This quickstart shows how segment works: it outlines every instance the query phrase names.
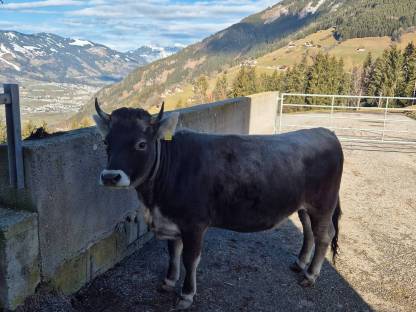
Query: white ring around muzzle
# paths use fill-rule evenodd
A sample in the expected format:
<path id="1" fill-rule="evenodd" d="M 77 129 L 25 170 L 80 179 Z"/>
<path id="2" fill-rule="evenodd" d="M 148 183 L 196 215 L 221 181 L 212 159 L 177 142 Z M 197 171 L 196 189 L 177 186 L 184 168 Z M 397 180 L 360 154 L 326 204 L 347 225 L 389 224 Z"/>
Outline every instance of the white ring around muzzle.
<path id="1" fill-rule="evenodd" d="M 105 186 L 102 180 L 102 176 L 106 174 L 119 174 L 121 177 L 119 181 L 114 185 L 110 185 L 113 187 L 126 187 L 130 186 L 131 182 L 130 179 L 124 171 L 120 170 L 108 170 L 106 169 L 101 172 L 99 180 L 99 184 L 102 186 Z"/>

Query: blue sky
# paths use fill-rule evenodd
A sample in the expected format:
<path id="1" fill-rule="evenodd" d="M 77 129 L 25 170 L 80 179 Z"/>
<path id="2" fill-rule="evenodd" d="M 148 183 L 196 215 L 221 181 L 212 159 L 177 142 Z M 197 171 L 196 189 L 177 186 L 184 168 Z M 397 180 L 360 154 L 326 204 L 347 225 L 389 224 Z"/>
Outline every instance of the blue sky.
<path id="1" fill-rule="evenodd" d="M 104 44 L 121 51 L 137 48 L 142 45 L 188 45 L 239 21 L 244 17 L 262 10 L 280 1 L 278 0 L 216 0 L 210 1 L 170 0 L 39 0 L 3 0 L 4 4 L 0 4 L 0 30 L 14 30 L 26 33 L 47 32 L 55 33 L 62 36 L 85 39 Z"/>

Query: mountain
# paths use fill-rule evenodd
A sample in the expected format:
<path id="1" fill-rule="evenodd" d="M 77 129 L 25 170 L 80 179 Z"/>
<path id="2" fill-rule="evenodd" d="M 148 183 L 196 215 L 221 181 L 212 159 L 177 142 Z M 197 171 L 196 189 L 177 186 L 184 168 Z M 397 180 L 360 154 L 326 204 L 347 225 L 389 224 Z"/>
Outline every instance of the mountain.
<path id="1" fill-rule="evenodd" d="M 150 63 L 159 59 L 165 58 L 180 51 L 181 47 L 177 46 L 169 47 L 147 46 L 143 46 L 139 48 L 134 50 L 129 51 L 126 53 L 129 57 L 138 61 L 142 60 L 147 63 Z"/>
<path id="2" fill-rule="evenodd" d="M 132 58 L 126 53 L 122 53 L 111 49 L 103 45 L 86 40 L 65 38 L 54 34 L 42 33 L 28 35 L 13 31 L 0 31 L 0 77 L 4 80 L 13 80 L 28 79 L 42 81 L 51 81 L 57 83 L 67 83 L 95 85 L 101 85 L 120 80 L 134 69 L 147 63 L 146 58 Z"/>
<path id="3" fill-rule="evenodd" d="M 107 111 L 122 106 L 140 106 L 147 108 L 159 103 L 163 94 L 170 90 L 177 90 L 201 75 L 213 76 L 226 69 L 252 58 L 257 58 L 286 45 L 291 41 L 303 38 L 320 30 L 325 30 L 334 27 L 333 37 L 339 42 L 351 38 L 360 38 L 372 36 L 388 36 L 395 40 L 400 39 L 400 35 L 403 30 L 416 25 L 416 1 L 412 0 L 291 0 L 285 0 L 265 10 L 250 16 L 224 30 L 182 50 L 174 55 L 142 67 L 132 72 L 120 82 L 102 89 L 97 94 Z M 93 110 L 92 99 L 81 111 L 77 117 L 89 115 Z"/>

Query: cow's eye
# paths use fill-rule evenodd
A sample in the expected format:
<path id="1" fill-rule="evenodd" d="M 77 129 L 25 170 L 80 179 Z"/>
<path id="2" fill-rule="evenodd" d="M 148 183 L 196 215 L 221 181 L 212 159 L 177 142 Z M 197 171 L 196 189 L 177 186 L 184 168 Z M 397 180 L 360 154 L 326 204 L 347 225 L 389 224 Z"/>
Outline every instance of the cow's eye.
<path id="1" fill-rule="evenodd" d="M 147 146 L 147 143 L 144 141 L 138 141 L 135 145 L 135 149 L 138 150 L 145 150 Z"/>

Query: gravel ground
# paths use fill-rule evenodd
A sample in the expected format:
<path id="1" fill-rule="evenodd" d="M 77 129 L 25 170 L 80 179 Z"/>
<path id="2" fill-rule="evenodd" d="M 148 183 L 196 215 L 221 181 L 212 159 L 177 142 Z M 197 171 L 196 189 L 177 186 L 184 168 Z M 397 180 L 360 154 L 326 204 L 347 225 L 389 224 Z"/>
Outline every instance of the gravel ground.
<path id="1" fill-rule="evenodd" d="M 277 230 L 253 234 L 242 234 L 213 229 L 208 232 L 198 273 L 198 291 L 192 311 L 416 311 L 416 245 L 412 239 L 416 234 L 416 149 L 409 148 L 406 152 L 373 151 L 352 149 L 349 144 L 345 144 L 345 167 L 341 195 L 342 211 L 340 242 L 341 254 L 335 268 L 328 260 L 324 265 L 321 276 L 314 288 L 304 289 L 297 285 L 300 276 L 287 269 L 301 245 L 302 237 L 299 220 L 294 216 Z M 158 311 L 170 311 L 176 302 L 176 296 L 155 291 L 165 273 L 167 262 L 167 250 L 164 242 L 152 241 L 139 251 L 71 297 L 58 296 L 54 294 L 32 298 L 20 311 Z M 416 120 L 412 126 L 416 131 Z"/>

